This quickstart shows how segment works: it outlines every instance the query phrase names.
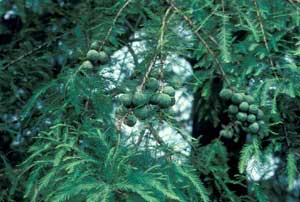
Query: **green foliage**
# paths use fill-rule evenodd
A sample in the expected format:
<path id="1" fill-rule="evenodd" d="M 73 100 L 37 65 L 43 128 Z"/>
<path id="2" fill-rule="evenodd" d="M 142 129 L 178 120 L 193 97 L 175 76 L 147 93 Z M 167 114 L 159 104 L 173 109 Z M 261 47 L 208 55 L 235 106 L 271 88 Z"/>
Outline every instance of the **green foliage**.
<path id="1" fill-rule="evenodd" d="M 293 153 L 291 152 L 290 151 L 287 157 L 287 166 L 286 170 L 287 168 L 288 183 L 289 189 L 293 189 L 294 187 L 296 176 L 296 174 L 297 170 L 295 157 Z"/>
<path id="2" fill-rule="evenodd" d="M 195 190 L 205 202 L 209 201 L 205 188 L 190 168 L 169 162 L 159 162 L 150 156 L 121 145 L 117 143 L 113 145 L 108 140 L 112 134 L 106 133 L 102 133 L 99 129 L 91 128 L 87 129 L 84 125 L 79 127 L 63 124 L 59 124 L 52 127 L 49 132 L 43 132 L 39 134 L 36 141 L 31 147 L 29 157 L 23 162 L 22 167 L 27 168 L 22 175 L 26 177 L 26 189 L 24 197 L 31 201 L 37 201 L 41 200 L 54 202 L 63 201 L 80 201 L 84 200 L 89 201 L 129 201 L 137 197 L 144 199 L 141 201 L 153 202 L 166 201 L 167 199 L 177 201 L 187 201 L 190 196 L 185 191 L 186 189 Z M 149 168 L 145 169 L 144 163 L 151 161 Z"/>
<path id="3" fill-rule="evenodd" d="M 240 173 L 244 173 L 246 169 L 247 165 L 247 164 L 252 157 L 260 161 L 261 157 L 260 143 L 259 142 L 256 137 L 251 143 L 244 145 L 244 146 L 241 151 L 240 159 L 239 164 L 239 171 Z"/>
<path id="4" fill-rule="evenodd" d="M 253 188 L 256 196 L 259 202 L 267 202 L 269 201 L 268 196 L 262 191 L 264 190 L 262 190 L 260 185 L 255 183 L 254 185 L 253 183 Z"/>
<path id="5" fill-rule="evenodd" d="M 267 161 L 265 156 L 276 153 L 280 159 L 276 173 L 287 179 L 284 190 L 289 196 L 295 189 L 295 181 L 299 179 L 300 130 L 299 37 L 299 4 L 295 1 L 234 0 L 230 1 L 194 0 L 138 1 L 134 0 L 110 1 L 25 1 L 0 1 L 1 17 L 11 8 L 20 18 L 24 26 L 19 30 L 12 30 L 1 22 L 0 37 L 9 36 L 6 43 L 0 40 L 0 105 L 0 145 L 0 201 L 90 202 L 99 201 L 117 202 L 212 201 L 261 201 L 277 201 L 276 197 L 271 197 L 270 184 L 277 180 L 274 176 L 264 184 L 246 179 L 248 162 L 252 159 L 262 164 Z M 194 106 L 192 115 L 196 124 L 211 124 L 215 134 L 198 134 L 198 139 L 191 138 L 183 132 L 183 125 L 168 111 L 175 103 L 175 91 L 183 87 L 194 88 Z M 186 139 L 192 150 L 188 157 L 167 144 L 157 133 L 166 122 Z M 185 82 L 181 76 L 176 76 L 167 63 L 174 53 L 188 60 L 193 64 L 193 78 Z M 111 55 L 122 48 L 127 53 L 122 63 Z M 249 193 L 235 193 L 234 186 L 249 187 Z M 121 77 L 106 76 L 115 72 L 116 63 L 120 64 Z M 231 151 L 231 145 L 237 145 L 241 148 L 239 152 Z M 134 47 L 135 42 L 143 42 L 143 47 Z M 129 135 L 124 124 L 133 127 Z M 209 139 L 204 146 L 198 143 L 205 138 Z M 236 162 L 239 166 L 233 167 L 232 162 Z M 177 161 L 179 157 L 184 156 L 184 160 Z M 134 62 L 129 65 L 130 57 Z"/>
<path id="6" fill-rule="evenodd" d="M 232 39 L 232 35 L 231 37 L 232 31 L 231 26 L 232 26 L 229 22 L 229 15 L 223 10 L 223 12 L 221 16 L 222 20 L 221 30 L 220 30 L 218 38 L 219 38 L 220 43 L 221 57 L 224 62 L 227 63 L 231 62 L 231 55 Z M 222 1 L 222 6 L 224 10 L 225 4 L 224 6 L 224 1 Z"/>
<path id="7" fill-rule="evenodd" d="M 8 160 L 4 155 L 0 153 L 0 166 L 3 162 L 3 173 L 1 172 L 1 180 L 2 180 L 1 184 L 1 188 L 0 201 L 11 200 L 13 199 L 13 195 L 20 190 L 17 189 L 18 182 L 17 184 L 17 177 L 15 173 L 14 174 L 14 169 L 12 165 L 8 162 Z M 2 176 L 4 173 L 5 175 L 6 176 Z"/>

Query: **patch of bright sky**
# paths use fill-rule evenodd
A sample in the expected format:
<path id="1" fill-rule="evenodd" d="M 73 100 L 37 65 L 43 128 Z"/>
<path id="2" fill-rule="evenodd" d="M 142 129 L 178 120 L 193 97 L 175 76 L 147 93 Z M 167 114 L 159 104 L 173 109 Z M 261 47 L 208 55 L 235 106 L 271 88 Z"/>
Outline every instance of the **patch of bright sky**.
<path id="1" fill-rule="evenodd" d="M 247 165 L 246 172 L 247 170 L 247 176 L 249 180 L 254 181 L 265 180 L 269 179 L 274 176 L 275 172 L 278 167 L 279 162 L 279 158 L 275 158 L 274 156 L 269 154 L 270 155 L 266 155 L 265 160 L 266 161 L 262 162 L 255 157 L 253 156 L 249 161 Z"/>

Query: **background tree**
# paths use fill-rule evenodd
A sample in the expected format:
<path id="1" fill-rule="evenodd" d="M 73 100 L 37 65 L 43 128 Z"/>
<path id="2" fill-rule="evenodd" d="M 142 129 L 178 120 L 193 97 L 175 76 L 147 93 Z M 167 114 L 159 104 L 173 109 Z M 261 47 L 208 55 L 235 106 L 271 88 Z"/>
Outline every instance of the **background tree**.
<path id="1" fill-rule="evenodd" d="M 51 202 L 137 201 L 157 202 L 168 201 L 281 201 L 299 201 L 299 92 L 299 3 L 295 1 L 268 0 L 214 1 L 209 0 L 163 1 L 132 0 L 120 1 L 64 1 L 0 1 L 1 26 L 0 31 L 0 54 L 2 67 L 0 77 L 0 135 L 0 201 L 47 201 Z M 192 120 L 193 128 L 192 134 L 186 134 L 183 123 L 179 119 L 173 106 L 179 106 L 176 93 L 185 87 L 187 93 L 194 93 Z M 175 149 L 175 145 L 167 144 L 159 133 L 166 124 L 173 128 L 191 148 L 189 155 Z M 193 68 L 193 75 L 186 79 L 174 72 L 169 59 L 175 56 L 188 60 Z M 113 55 L 120 49 L 127 54 L 120 68 L 115 68 L 119 60 Z M 253 165 L 258 171 L 258 179 L 253 178 Z M 129 130 L 132 126 L 137 130 Z"/>

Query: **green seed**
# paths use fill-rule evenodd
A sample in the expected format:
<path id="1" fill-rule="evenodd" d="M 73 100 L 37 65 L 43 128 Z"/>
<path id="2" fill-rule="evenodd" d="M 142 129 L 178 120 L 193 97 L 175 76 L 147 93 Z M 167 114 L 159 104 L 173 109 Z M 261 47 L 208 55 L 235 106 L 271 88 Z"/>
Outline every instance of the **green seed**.
<path id="1" fill-rule="evenodd" d="M 133 95 L 132 102 L 135 106 L 141 106 L 147 104 L 149 100 L 147 95 L 143 93 L 139 92 L 137 92 Z"/>
<path id="2" fill-rule="evenodd" d="M 228 109 L 228 111 L 230 114 L 234 114 L 238 113 L 239 109 L 236 105 L 230 105 Z"/>
<path id="3" fill-rule="evenodd" d="M 264 126 L 265 124 L 266 123 L 262 120 L 258 121 L 258 123 L 260 126 Z"/>
<path id="4" fill-rule="evenodd" d="M 256 101 L 255 100 L 252 96 L 248 95 L 244 95 L 246 96 L 244 97 L 246 102 L 250 103 L 248 104 L 252 104 Z"/>
<path id="5" fill-rule="evenodd" d="M 143 120 L 149 117 L 150 113 L 151 110 L 149 106 L 143 106 L 143 107 L 135 109 L 134 113 L 136 116 L 137 117 L 142 120 Z"/>
<path id="6" fill-rule="evenodd" d="M 170 96 L 175 96 L 175 92 L 174 88 L 170 86 L 167 86 L 163 88 L 163 93 L 168 94 Z"/>
<path id="7" fill-rule="evenodd" d="M 109 58 L 106 52 L 102 51 L 99 52 L 99 57 L 98 58 L 101 64 L 106 64 L 109 60 Z"/>
<path id="8" fill-rule="evenodd" d="M 153 78 L 149 78 L 147 82 L 146 83 L 146 88 L 150 90 L 155 91 L 159 89 L 160 85 L 160 83 L 157 79 Z"/>
<path id="9" fill-rule="evenodd" d="M 247 119 L 247 114 L 242 112 L 239 112 L 236 116 L 237 120 L 242 121 L 240 122 L 245 122 Z"/>
<path id="10" fill-rule="evenodd" d="M 136 124 L 137 120 L 137 119 L 135 115 L 131 115 L 127 116 L 127 118 L 125 120 L 125 124 L 131 127 L 132 127 Z"/>
<path id="11" fill-rule="evenodd" d="M 95 62 L 99 60 L 99 53 L 95 50 L 89 50 L 86 56 L 88 60 L 93 61 L 91 62 Z"/>
<path id="12" fill-rule="evenodd" d="M 259 124 L 256 122 L 252 123 L 249 127 L 249 131 L 252 133 L 257 133 L 259 130 Z"/>
<path id="13" fill-rule="evenodd" d="M 256 121 L 256 116 L 252 114 L 250 114 L 249 116 L 248 114 L 247 120 L 248 122 L 253 123 Z"/>
<path id="14" fill-rule="evenodd" d="M 263 119 L 264 115 L 264 112 L 262 110 L 258 109 L 257 113 L 257 117 L 259 121 L 260 120 Z"/>
<path id="15" fill-rule="evenodd" d="M 231 101 L 235 104 L 240 104 L 243 100 L 243 95 L 239 93 L 234 93 L 232 97 L 231 96 Z"/>
<path id="16" fill-rule="evenodd" d="M 119 106 L 116 110 L 116 114 L 122 116 L 124 116 L 128 111 L 128 109 L 123 106 Z"/>
<path id="17" fill-rule="evenodd" d="M 130 94 L 123 94 L 119 96 L 119 101 L 126 107 L 130 107 L 130 106 L 132 103 L 132 95 Z"/>
<path id="18" fill-rule="evenodd" d="M 226 138 L 232 138 L 233 136 L 233 135 L 232 131 L 228 130 L 221 130 L 220 133 L 220 135 Z"/>
<path id="19" fill-rule="evenodd" d="M 158 105 L 162 108 L 166 108 L 171 106 L 172 104 L 172 99 L 169 95 L 162 93 L 163 94 L 159 94 L 157 100 L 158 98 Z"/>
<path id="20" fill-rule="evenodd" d="M 229 100 L 232 96 L 233 95 L 233 91 L 229 89 L 222 89 L 220 93 L 219 94 L 220 97 L 225 100 Z"/>
<path id="21" fill-rule="evenodd" d="M 249 104 L 247 102 L 243 102 L 239 105 L 239 109 L 244 112 L 248 111 L 249 107 Z"/>
<path id="22" fill-rule="evenodd" d="M 253 114 L 257 114 L 258 110 L 258 106 L 253 104 L 252 103 L 249 107 L 249 112 Z"/>
<path id="23" fill-rule="evenodd" d="M 86 60 L 88 61 L 84 61 L 81 66 L 81 68 L 86 69 L 92 69 L 93 67 L 93 65 L 90 61 Z"/>

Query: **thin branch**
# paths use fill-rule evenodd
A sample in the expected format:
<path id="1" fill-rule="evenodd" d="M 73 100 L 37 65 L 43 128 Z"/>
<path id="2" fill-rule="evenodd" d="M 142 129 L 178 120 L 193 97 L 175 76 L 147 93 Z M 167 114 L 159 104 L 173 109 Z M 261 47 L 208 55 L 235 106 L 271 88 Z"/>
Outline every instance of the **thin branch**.
<path id="1" fill-rule="evenodd" d="M 144 131 L 146 132 L 142 132 L 138 138 L 137 142 L 136 143 L 137 149 L 139 147 L 142 142 L 143 138 L 145 135 L 145 133 L 150 133 L 150 131 Z"/>
<path id="2" fill-rule="evenodd" d="M 129 112 L 128 112 L 117 121 L 117 126 L 116 124 L 117 131 L 121 131 L 122 129 L 122 125 L 125 121 L 128 116 L 131 112 L 130 110 Z"/>
<path id="3" fill-rule="evenodd" d="M 167 22 L 167 18 L 169 14 L 172 9 L 171 5 L 166 11 L 165 15 L 163 16 L 161 28 L 161 32 L 157 47 L 158 49 L 162 50 L 163 47 L 164 35 Z"/>
<path id="4" fill-rule="evenodd" d="M 63 36 L 64 34 L 57 36 L 53 39 L 49 41 L 45 42 L 41 44 L 35 48 L 31 50 L 25 54 L 24 54 L 20 56 L 14 60 L 13 60 L 7 64 L 1 69 L 6 70 L 11 66 L 15 64 L 20 61 L 26 57 L 28 57 L 28 56 L 33 54 L 43 48 L 49 46 L 49 45 L 57 40 Z"/>
<path id="5" fill-rule="evenodd" d="M 135 24 L 134 29 L 137 29 L 140 24 L 140 22 L 141 22 L 143 18 L 142 15 L 139 15 L 138 19 L 137 19 Z"/>
<path id="6" fill-rule="evenodd" d="M 290 148 L 290 141 L 288 137 L 288 134 L 285 124 L 283 126 L 285 138 L 287 143 L 288 148 Z"/>
<path id="7" fill-rule="evenodd" d="M 12 65 L 13 65 L 24 59 L 24 58 L 29 56 L 35 53 L 41 49 L 48 46 L 52 43 L 56 41 L 64 36 L 68 36 L 67 35 L 72 33 L 73 30 L 69 31 L 68 31 L 60 35 L 55 37 L 51 40 L 43 43 L 39 45 L 35 48 L 31 50 L 25 54 L 20 56 L 14 60 L 4 66 L 2 69 L 5 70 Z M 87 31 L 90 31 L 94 28 L 92 28 Z"/>
<path id="8" fill-rule="evenodd" d="M 171 161 L 171 156 L 172 156 L 171 152 L 172 150 L 168 145 L 168 144 L 164 142 L 164 140 L 160 137 L 155 129 L 152 126 L 148 129 L 150 129 L 150 132 L 155 140 L 160 146 L 165 147 L 166 151 L 165 149 L 165 156 L 167 161 Z"/>
<path id="9" fill-rule="evenodd" d="M 23 55 L 20 56 L 14 60 L 4 66 L 2 69 L 5 70 L 10 66 L 15 64 L 16 63 L 20 61 L 26 57 L 33 54 L 34 53 L 45 47 L 49 46 L 51 43 L 57 40 L 63 36 L 63 35 L 68 34 L 70 33 L 68 32 L 54 38 L 53 40 L 45 42 L 41 44 L 27 53 Z M 112 30 L 116 23 L 122 12 L 128 5 L 131 1 L 132 0 L 127 0 L 123 6 L 120 9 L 117 13 L 113 20 L 113 22 L 100 46 L 99 50 L 102 50 L 110 35 L 112 31 Z"/>
<path id="10" fill-rule="evenodd" d="M 26 57 L 27 57 L 48 46 L 52 43 L 63 37 L 65 35 L 67 35 L 71 33 L 72 32 L 69 32 L 65 33 L 56 37 L 50 41 L 46 42 L 43 43 L 38 46 L 32 50 L 25 54 L 20 56 L 14 60 L 7 64 L 1 69 L 6 70 L 10 67 L 10 66 L 15 64 L 19 62 L 25 58 Z M 142 38 L 129 39 L 128 42 L 135 42 L 149 40 L 152 38 L 147 39 L 149 38 L 146 37 L 140 37 Z M 87 30 L 90 31 L 94 29 L 92 28 L 90 29 Z"/>
<path id="11" fill-rule="evenodd" d="M 150 132 L 151 130 L 151 134 L 152 134 L 154 138 L 157 142 L 159 145 L 164 146 L 167 148 L 169 147 L 167 145 L 163 140 L 158 134 L 156 130 L 153 130 L 155 129 L 151 127 Z"/>
<path id="12" fill-rule="evenodd" d="M 171 145 L 168 145 L 161 137 L 158 133 L 159 132 L 152 127 L 154 126 L 149 126 L 150 133 L 153 137 L 156 142 L 162 147 L 164 148 L 165 156 L 165 157 L 167 161 L 171 161 L 172 159 L 172 155 L 174 154 L 178 154 L 187 158 L 189 156 L 183 153 L 184 152 L 174 150 Z"/>
<path id="13" fill-rule="evenodd" d="M 133 33 L 137 32 L 136 31 L 136 30 L 126 18 L 124 21 L 127 26 L 132 32 Z"/>
<path id="14" fill-rule="evenodd" d="M 138 59 L 138 55 L 137 55 L 132 47 L 134 41 L 135 43 L 135 40 L 126 41 L 126 42 L 120 39 L 121 40 L 119 40 L 122 45 L 128 48 L 128 51 L 131 55 L 133 59 L 133 64 L 134 62 L 135 67 L 138 67 L 140 63 L 139 63 Z M 141 39 L 138 41 L 145 41 L 145 39 Z"/>
<path id="15" fill-rule="evenodd" d="M 255 6 L 256 10 L 256 14 L 258 19 L 261 31 L 263 36 L 263 40 L 266 48 L 268 52 L 270 51 L 267 41 L 265 33 L 264 28 L 262 21 L 261 15 L 257 4 L 256 0 L 253 0 L 253 2 Z"/>
<path id="16" fill-rule="evenodd" d="M 181 14 L 183 18 L 188 24 L 193 32 L 205 47 L 214 60 L 217 66 L 218 70 L 221 75 L 222 79 L 226 82 L 228 86 L 230 86 L 230 82 L 228 81 L 225 73 L 221 64 L 216 55 L 205 40 L 200 34 L 199 32 L 195 31 L 195 28 L 193 23 L 191 19 L 180 11 L 180 9 L 170 0 L 166 0 L 177 12 Z"/>
<path id="17" fill-rule="evenodd" d="M 138 91 L 142 91 L 148 78 L 149 77 L 152 70 L 155 64 L 157 56 L 158 56 L 158 53 L 156 52 L 155 51 L 154 55 L 151 60 L 149 65 L 147 69 L 147 71 L 142 80 L 142 82 L 138 88 L 137 89 Z"/>
<path id="18" fill-rule="evenodd" d="M 165 29 L 166 25 L 167 17 L 169 13 L 172 9 L 171 5 L 167 10 L 162 20 L 161 32 L 159 38 L 157 46 L 154 54 L 147 69 L 147 71 L 143 78 L 142 83 L 137 88 L 138 91 L 142 91 L 147 80 L 154 66 L 159 53 L 158 54 L 159 50 L 162 50 L 164 34 Z M 121 128 L 122 124 L 125 120 L 128 115 L 128 113 L 122 117 L 121 118 L 118 122 L 117 125 L 117 130 L 121 131 Z"/>
<path id="19" fill-rule="evenodd" d="M 133 49 L 129 43 L 127 46 L 129 52 L 133 58 L 133 61 L 136 67 L 140 66 L 139 65 L 139 63 L 137 55 L 136 55 L 134 50 Z"/>
<path id="20" fill-rule="evenodd" d="M 256 1 L 257 0 L 253 0 L 254 5 L 256 10 L 256 14 L 258 19 L 260 28 L 263 36 L 263 39 L 265 47 L 267 50 L 269 54 L 269 60 L 272 67 L 273 70 L 274 68 L 274 63 L 270 55 L 270 50 L 267 40 L 264 27 L 263 24 L 261 15 L 259 9 L 258 5 Z M 274 72 L 274 73 L 277 78 L 276 73 L 276 72 Z"/>
<path id="21" fill-rule="evenodd" d="M 132 0 L 127 0 L 125 3 L 120 9 L 117 13 L 113 20 L 112 24 L 107 33 L 99 48 L 100 52 L 102 50 L 109 37 L 111 34 L 112 30 L 121 14 L 126 7 L 128 6 L 131 1 Z"/>
<path id="22" fill-rule="evenodd" d="M 298 3 L 300 3 L 300 0 L 287 0 L 292 4 L 294 4 L 294 1 Z"/>
<path id="23" fill-rule="evenodd" d="M 164 34 L 166 27 L 167 18 L 169 14 L 172 9 L 171 5 L 167 10 L 162 20 L 161 30 L 157 45 L 156 50 L 153 57 L 152 58 L 149 65 L 147 69 L 147 71 L 143 78 L 141 85 L 138 88 L 139 92 L 140 91 L 143 89 L 146 82 L 155 64 L 157 56 L 158 56 L 158 52 L 160 52 L 162 51 L 164 36 Z"/>
<path id="24" fill-rule="evenodd" d="M 216 39 L 214 37 L 207 33 L 203 30 L 202 32 L 207 35 L 210 40 L 217 46 L 219 47 L 220 46 Z"/>
<path id="25" fill-rule="evenodd" d="M 225 5 L 224 0 L 221 0 L 222 4 L 222 10 L 224 16 L 225 14 Z"/>

